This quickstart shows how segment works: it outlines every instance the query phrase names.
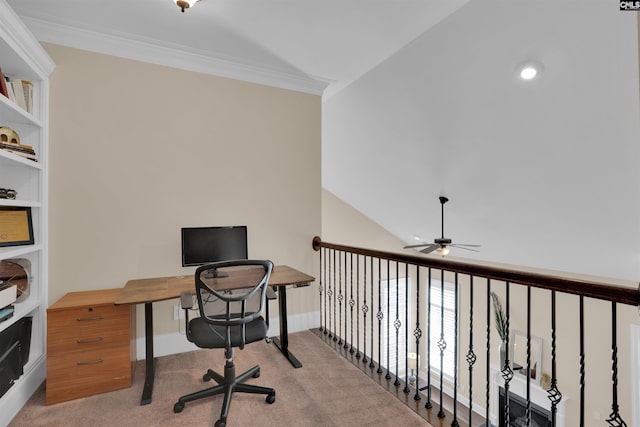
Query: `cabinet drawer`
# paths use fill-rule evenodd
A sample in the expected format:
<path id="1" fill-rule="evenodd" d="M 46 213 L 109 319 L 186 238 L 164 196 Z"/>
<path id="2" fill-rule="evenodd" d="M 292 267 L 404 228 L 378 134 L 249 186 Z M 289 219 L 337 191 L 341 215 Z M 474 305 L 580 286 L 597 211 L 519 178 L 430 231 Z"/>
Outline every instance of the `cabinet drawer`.
<path id="1" fill-rule="evenodd" d="M 132 366 L 128 347 L 116 347 L 106 348 L 101 349 L 56 355 L 49 354 L 47 361 L 46 404 L 51 404 L 129 387 L 131 386 Z"/>
<path id="2" fill-rule="evenodd" d="M 48 328 L 47 347 L 48 353 L 55 355 L 59 352 L 68 352 L 88 350 L 111 346 L 127 345 L 130 339 L 131 310 L 129 306 L 115 306 L 111 305 L 51 312 L 48 313 Z"/>

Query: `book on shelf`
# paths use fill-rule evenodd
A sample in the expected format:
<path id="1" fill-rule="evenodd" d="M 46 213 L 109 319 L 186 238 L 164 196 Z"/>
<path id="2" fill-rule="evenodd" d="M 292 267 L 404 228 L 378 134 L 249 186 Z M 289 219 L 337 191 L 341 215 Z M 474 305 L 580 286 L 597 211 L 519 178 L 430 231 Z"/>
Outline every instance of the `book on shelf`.
<path id="1" fill-rule="evenodd" d="M 35 154 L 33 147 L 26 145 L 0 141 L 0 148 L 12 150 L 17 151 L 25 152 L 29 154 Z"/>
<path id="2" fill-rule="evenodd" d="M 12 143 L 8 142 L 4 142 L 0 141 L 0 149 L 37 162 L 38 160 L 33 147 L 25 145 Z"/>
<path id="3" fill-rule="evenodd" d="M 9 99 L 15 103 L 15 94 L 13 88 L 9 79 L 7 76 L 3 76 L 7 90 L 7 95 Z"/>
<path id="4" fill-rule="evenodd" d="M 0 71 L 0 94 L 4 95 L 5 97 L 9 98 L 8 90 L 5 78 L 4 77 L 4 73 L 3 75 L 1 68 Z"/>
<path id="5" fill-rule="evenodd" d="M 8 319 L 12 317 L 14 313 L 14 307 L 15 306 L 11 305 L 0 309 L 0 321 L 3 321 Z"/>
<path id="6" fill-rule="evenodd" d="M 15 103 L 19 106 L 24 110 L 27 111 L 27 103 L 24 94 L 22 83 L 21 79 L 10 78 L 10 85 L 12 86 L 15 97 Z"/>
<path id="7" fill-rule="evenodd" d="M 33 111 L 33 83 L 24 79 L 3 75 L 3 80 L 7 92 L 6 96 L 27 112 L 32 113 Z"/>

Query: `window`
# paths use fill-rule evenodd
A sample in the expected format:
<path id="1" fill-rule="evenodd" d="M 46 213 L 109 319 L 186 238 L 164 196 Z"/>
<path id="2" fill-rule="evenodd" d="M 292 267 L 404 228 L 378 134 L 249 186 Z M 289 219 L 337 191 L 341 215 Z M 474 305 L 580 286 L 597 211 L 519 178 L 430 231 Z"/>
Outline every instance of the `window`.
<path id="1" fill-rule="evenodd" d="M 382 306 L 385 307 L 388 301 L 389 307 L 388 314 L 385 310 L 382 325 L 383 354 L 381 354 L 381 359 L 382 366 L 388 367 L 390 371 L 395 372 L 396 364 L 396 356 L 398 361 L 398 376 L 404 375 L 405 371 L 406 349 L 405 345 L 406 335 L 406 293 L 407 287 L 411 288 L 411 283 L 410 279 L 403 278 L 381 281 Z M 396 329 L 394 323 L 396 320 L 396 313 L 400 324 L 397 337 L 396 339 Z M 388 360 L 386 348 L 387 344 L 389 353 Z M 398 342 L 396 355 L 396 342 Z M 396 300 L 397 302 L 397 311 L 396 308 Z M 386 362 L 390 361 L 390 365 Z"/>
<path id="2" fill-rule="evenodd" d="M 454 346 L 456 337 L 455 324 L 455 316 L 456 312 L 455 303 L 455 288 L 454 283 L 444 282 L 444 295 L 441 294 L 442 282 L 435 278 L 431 283 L 431 298 L 430 305 L 431 311 L 430 334 L 431 341 L 430 346 L 430 362 L 431 368 L 440 371 L 440 349 L 438 345 L 441 337 L 442 318 L 444 321 L 444 339 L 446 346 L 443 356 L 443 361 L 442 366 L 443 374 L 450 377 L 454 377 Z"/>

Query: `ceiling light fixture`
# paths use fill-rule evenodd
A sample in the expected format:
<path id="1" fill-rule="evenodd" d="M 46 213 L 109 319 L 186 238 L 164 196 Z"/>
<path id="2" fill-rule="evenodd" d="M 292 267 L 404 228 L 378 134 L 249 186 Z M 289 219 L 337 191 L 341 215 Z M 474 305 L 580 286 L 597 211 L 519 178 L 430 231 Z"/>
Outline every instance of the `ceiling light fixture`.
<path id="1" fill-rule="evenodd" d="M 447 246 L 442 246 L 438 248 L 437 251 L 440 255 L 444 257 L 450 253 L 450 248 Z"/>
<path id="2" fill-rule="evenodd" d="M 193 6 L 197 2 L 201 0 L 174 0 L 174 1 L 178 7 L 180 7 L 182 12 L 184 13 L 185 9 L 187 9 Z"/>
<path id="3" fill-rule="evenodd" d="M 542 65 L 536 62 L 529 61 L 521 64 L 517 67 L 517 74 L 519 79 L 525 81 L 531 81 L 540 78 L 542 70 Z"/>

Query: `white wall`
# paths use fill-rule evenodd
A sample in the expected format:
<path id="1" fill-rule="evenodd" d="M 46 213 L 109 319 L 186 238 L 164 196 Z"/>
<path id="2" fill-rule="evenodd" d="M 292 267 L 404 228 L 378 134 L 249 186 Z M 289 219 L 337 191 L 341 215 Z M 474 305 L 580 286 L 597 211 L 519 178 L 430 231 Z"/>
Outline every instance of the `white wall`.
<path id="1" fill-rule="evenodd" d="M 445 234 L 459 242 L 482 244 L 481 253 L 455 253 L 477 259 L 637 281 L 640 274 L 640 128 L 638 101 L 638 42 L 636 14 L 618 11 L 617 3 L 597 1 L 524 1 L 474 0 L 323 104 L 323 186 L 407 243 L 415 233 L 427 240 L 440 236 L 439 194 L 449 196 Z M 537 59 L 545 65 L 543 78 L 528 86 L 513 78 L 516 65 L 526 59 Z"/>

